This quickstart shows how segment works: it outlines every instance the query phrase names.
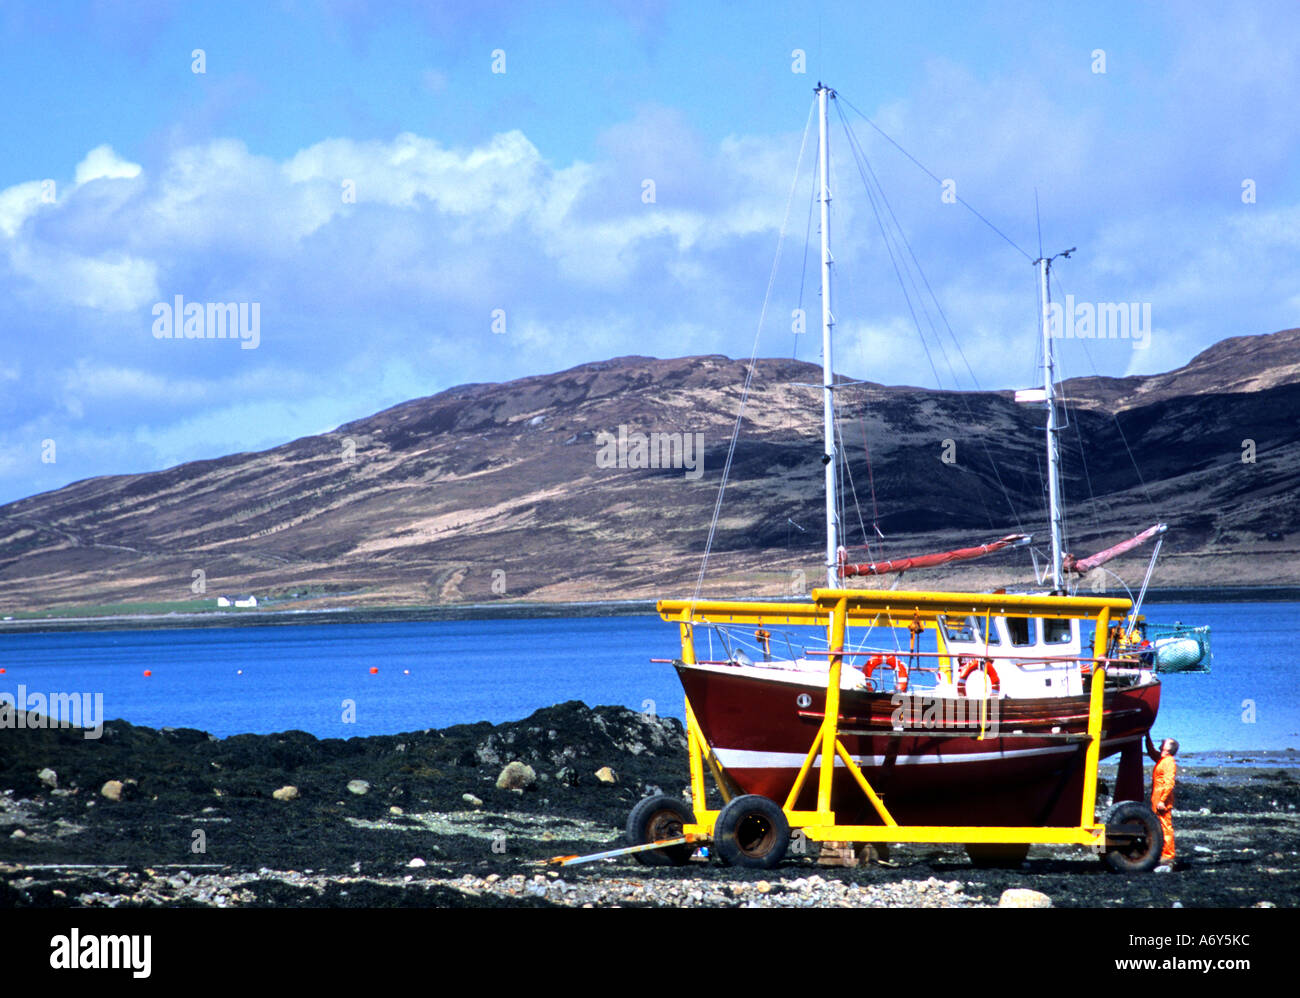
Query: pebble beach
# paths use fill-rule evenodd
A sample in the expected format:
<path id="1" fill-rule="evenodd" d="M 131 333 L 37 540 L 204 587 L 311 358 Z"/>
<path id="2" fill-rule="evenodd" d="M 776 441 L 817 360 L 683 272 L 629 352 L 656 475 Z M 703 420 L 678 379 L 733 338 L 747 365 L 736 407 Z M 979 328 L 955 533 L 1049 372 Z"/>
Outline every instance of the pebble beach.
<path id="1" fill-rule="evenodd" d="M 303 732 L 217 738 L 193 729 L 154 729 L 111 720 L 95 741 L 74 730 L 33 728 L 0 730 L 0 908 L 596 907 L 816 907 L 883 908 L 1055 907 L 1210 908 L 1294 907 L 1300 899 L 1300 764 L 1294 751 L 1185 756 L 1180 769 L 1176 823 L 1180 863 L 1171 873 L 1118 876 L 1082 848 L 1033 846 L 1025 863 L 1008 869 L 975 867 L 960 846 L 897 845 L 860 866 L 822 866 L 815 843 L 795 841 L 785 862 L 771 871 L 732 869 L 700 854 L 681 868 L 642 866 L 630 857 L 562 868 L 544 864 L 549 857 L 592 853 L 621 846 L 627 813 L 647 793 L 683 795 L 687 780 L 685 742 L 680 722 L 628 710 L 571 702 L 545 708 L 520 721 L 347 739 L 319 739 Z M 1114 770 L 1103 767 L 1102 806 Z"/>

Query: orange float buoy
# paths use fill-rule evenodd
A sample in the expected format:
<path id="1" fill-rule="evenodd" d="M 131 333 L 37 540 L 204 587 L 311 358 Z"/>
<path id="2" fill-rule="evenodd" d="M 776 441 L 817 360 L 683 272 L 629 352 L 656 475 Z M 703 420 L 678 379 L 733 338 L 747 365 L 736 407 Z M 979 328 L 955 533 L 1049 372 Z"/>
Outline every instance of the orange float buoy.
<path id="1" fill-rule="evenodd" d="M 377 674 L 379 670 L 378 669 L 377 667 L 371 667 L 369 671 L 371 675 Z"/>
<path id="2" fill-rule="evenodd" d="M 876 654 L 869 659 L 863 670 L 867 682 L 866 689 L 874 691 L 875 684 L 871 677 L 875 669 L 883 665 L 895 671 L 895 683 L 896 691 L 902 693 L 908 692 L 908 667 L 894 655 L 884 655 Z"/>
<path id="3" fill-rule="evenodd" d="M 958 678 L 957 691 L 959 696 L 966 696 L 967 680 L 974 673 L 981 671 L 986 672 L 986 679 L 989 695 L 996 696 L 1000 691 L 1000 680 L 997 672 L 992 662 L 986 659 L 982 664 L 978 659 L 962 657 L 958 664 L 965 663 Z"/>
<path id="4" fill-rule="evenodd" d="M 150 670 L 144 670 L 143 675 L 145 677 L 151 677 L 152 675 L 152 671 Z"/>

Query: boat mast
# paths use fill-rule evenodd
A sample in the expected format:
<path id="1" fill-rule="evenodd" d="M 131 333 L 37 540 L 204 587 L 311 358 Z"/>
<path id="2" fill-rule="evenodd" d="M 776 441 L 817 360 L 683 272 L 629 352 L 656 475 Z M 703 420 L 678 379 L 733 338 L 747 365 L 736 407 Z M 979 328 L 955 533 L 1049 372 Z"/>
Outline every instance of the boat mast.
<path id="1" fill-rule="evenodd" d="M 832 260 L 829 244 L 829 153 L 827 115 L 828 99 L 834 96 L 834 92 L 819 82 L 817 88 L 819 111 L 820 230 L 821 236 L 821 302 L 822 306 L 824 450 L 827 546 L 826 551 L 827 587 L 838 588 L 838 511 L 836 478 L 837 464 L 834 423 L 832 344 L 831 271 Z"/>
<path id="2" fill-rule="evenodd" d="M 1054 356 L 1050 322 L 1050 285 L 1049 278 L 1051 261 L 1057 257 L 1068 258 L 1075 247 L 1051 257 L 1042 257 L 1035 261 L 1040 273 L 1040 296 L 1042 307 L 1042 329 L 1044 360 L 1044 392 L 1047 417 L 1046 424 L 1049 494 L 1049 511 L 1052 547 L 1052 572 L 1053 592 L 1065 592 L 1063 563 L 1064 531 L 1060 474 L 1060 448 L 1054 387 L 1055 379 Z"/>

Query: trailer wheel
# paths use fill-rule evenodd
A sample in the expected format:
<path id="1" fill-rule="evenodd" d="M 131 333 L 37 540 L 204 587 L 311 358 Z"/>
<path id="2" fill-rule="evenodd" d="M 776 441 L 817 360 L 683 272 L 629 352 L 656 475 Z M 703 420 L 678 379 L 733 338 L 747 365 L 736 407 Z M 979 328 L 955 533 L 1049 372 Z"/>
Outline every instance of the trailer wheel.
<path id="1" fill-rule="evenodd" d="M 1025 861 L 1028 854 L 1029 844 L 968 843 L 964 846 L 973 866 L 979 868 L 1019 868 Z"/>
<path id="2" fill-rule="evenodd" d="M 630 812 L 626 829 L 627 844 L 633 846 L 683 836 L 683 825 L 694 822 L 693 811 L 681 801 L 666 795 L 658 795 L 641 799 Z M 696 847 L 690 843 L 654 850 L 650 850 L 634 854 L 636 861 L 648 866 L 683 865 L 689 861 Z"/>
<path id="3" fill-rule="evenodd" d="M 733 799 L 720 811 L 714 827 L 714 844 L 718 855 L 727 865 L 747 868 L 770 869 L 778 865 L 785 856 L 790 838 L 790 828 L 783 810 L 768 798 L 758 795 L 746 795 Z"/>
<path id="4" fill-rule="evenodd" d="M 1103 819 L 1109 839 L 1113 829 L 1118 837 L 1122 834 L 1122 840 L 1113 845 L 1109 844 L 1103 857 L 1109 870 L 1121 873 L 1139 873 L 1151 871 L 1158 863 L 1163 847 L 1163 832 L 1156 816 L 1146 804 L 1134 801 L 1123 801 L 1110 806 Z"/>

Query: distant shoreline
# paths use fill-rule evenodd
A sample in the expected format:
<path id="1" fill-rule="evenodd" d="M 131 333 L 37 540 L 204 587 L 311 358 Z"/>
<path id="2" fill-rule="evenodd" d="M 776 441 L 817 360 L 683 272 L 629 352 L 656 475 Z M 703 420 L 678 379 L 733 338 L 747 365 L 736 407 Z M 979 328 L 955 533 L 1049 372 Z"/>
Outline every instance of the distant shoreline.
<path id="1" fill-rule="evenodd" d="M 13 632 L 266 626 L 486 619 L 527 619 L 640 615 L 654 612 L 655 600 L 630 600 L 586 603 L 502 603 L 399 607 L 346 607 L 311 609 L 265 609 L 234 611 L 207 611 L 105 615 L 101 616 L 33 618 L 0 621 L 0 633 Z"/>
<path id="2" fill-rule="evenodd" d="M 536 619 L 566 617 L 604 617 L 654 614 L 656 601 L 652 599 L 578 602 L 503 602 L 425 606 L 349 607 L 309 609 L 272 609 L 124 614 L 76 617 L 47 617 L 0 620 L 0 633 L 25 633 L 45 631 L 63 631 L 305 625 L 335 623 L 381 623 L 415 621 L 510 619 Z M 1194 603 L 1300 602 L 1300 587 L 1295 586 L 1167 589 L 1148 591 L 1145 604 Z"/>

